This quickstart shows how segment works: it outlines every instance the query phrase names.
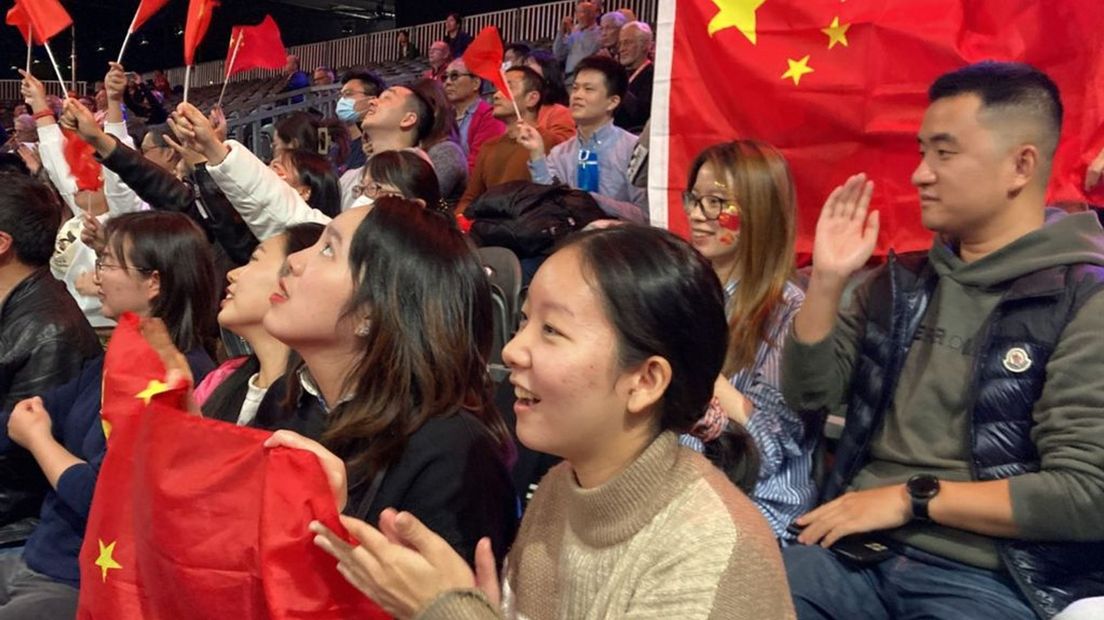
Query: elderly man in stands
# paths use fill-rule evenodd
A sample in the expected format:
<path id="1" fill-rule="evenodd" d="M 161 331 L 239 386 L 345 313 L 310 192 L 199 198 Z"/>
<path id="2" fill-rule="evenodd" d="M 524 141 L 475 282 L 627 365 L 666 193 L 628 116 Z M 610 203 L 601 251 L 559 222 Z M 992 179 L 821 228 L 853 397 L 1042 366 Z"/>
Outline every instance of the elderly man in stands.
<path id="1" fill-rule="evenodd" d="M 580 62 L 570 98 L 571 110 L 578 131 L 577 136 L 553 148 L 546 158 L 543 138 L 532 125 L 527 123 L 520 128 L 518 140 L 530 153 L 530 173 L 535 183 L 552 184 L 558 179 L 574 188 L 590 192 L 604 212 L 617 219 L 640 223 L 648 221 L 647 193 L 633 185 L 628 177 L 629 162 L 639 138 L 613 125 L 613 113 L 625 96 L 627 77 L 623 67 L 611 58 L 593 56 Z"/>
<path id="2" fill-rule="evenodd" d="M 443 81 L 445 72 L 451 59 L 451 54 L 449 46 L 445 41 L 435 41 L 430 46 L 428 54 L 429 63 L 429 67 L 422 75 L 423 78 L 433 79 Z"/>
<path id="3" fill-rule="evenodd" d="M 336 83 L 336 77 L 333 70 L 328 67 L 323 65 L 318 67 L 313 71 L 312 80 L 312 85 L 317 86 L 330 85 Z"/>
<path id="4" fill-rule="evenodd" d="M 511 101 L 505 93 L 498 91 L 493 96 L 493 115 L 506 125 L 506 132 L 502 135 L 487 141 L 480 152 L 466 189 L 457 206 L 457 213 L 462 213 L 473 202 L 488 189 L 500 184 L 522 180 L 532 180 L 528 168 L 529 155 L 528 150 L 517 141 L 520 125 L 524 123 L 536 128 L 545 84 L 541 75 L 529 67 L 519 66 L 505 70 L 506 80 L 513 98 L 522 117 L 520 123 Z M 545 131 L 538 128 L 546 153 L 561 141 Z"/>
<path id="5" fill-rule="evenodd" d="M 639 134 L 650 117 L 654 77 L 654 65 L 650 59 L 653 43 L 652 29 L 647 24 L 640 22 L 631 22 L 622 27 L 619 38 L 620 61 L 628 73 L 628 87 L 625 98 L 615 114 L 615 124 L 633 133 Z"/>
<path id="6" fill-rule="evenodd" d="M 599 49 L 596 53 L 602 55 L 618 60 L 619 56 L 619 38 L 621 30 L 628 22 L 625 16 L 618 12 L 610 12 L 603 14 L 599 22 L 600 40 L 600 45 Z"/>
<path id="7" fill-rule="evenodd" d="M 565 63 L 565 72 L 566 80 L 570 83 L 578 63 L 583 59 L 597 52 L 601 44 L 601 34 L 597 22 L 597 9 L 593 2 L 586 1 L 577 3 L 574 19 L 570 17 L 564 17 L 560 30 L 553 42 L 553 52 L 559 61 Z"/>
<path id="8" fill-rule="evenodd" d="M 298 56 L 289 54 L 286 59 L 286 63 L 284 71 L 287 76 L 287 81 L 283 91 L 286 92 L 301 89 L 310 86 L 310 78 L 305 72 L 300 70 L 300 62 Z"/>
<path id="9" fill-rule="evenodd" d="M 454 108 L 460 136 L 460 144 L 467 158 L 469 175 L 474 168 L 480 149 L 485 142 L 504 133 L 505 125 L 495 117 L 491 106 L 480 97 L 482 79 L 469 72 L 463 60 L 458 58 L 450 63 L 445 78 L 444 90 L 447 98 Z"/>

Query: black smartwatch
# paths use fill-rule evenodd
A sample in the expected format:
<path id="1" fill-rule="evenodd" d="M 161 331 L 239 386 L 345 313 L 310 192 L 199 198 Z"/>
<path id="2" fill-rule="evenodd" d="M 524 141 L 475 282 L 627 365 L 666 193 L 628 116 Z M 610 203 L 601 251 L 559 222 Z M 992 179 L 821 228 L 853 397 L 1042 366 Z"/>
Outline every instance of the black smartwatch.
<path id="1" fill-rule="evenodd" d="M 910 478 L 905 485 L 911 500 L 911 506 L 913 519 L 926 521 L 930 521 L 928 506 L 931 499 L 937 495 L 940 489 L 940 482 L 936 477 L 929 474 L 918 474 Z"/>

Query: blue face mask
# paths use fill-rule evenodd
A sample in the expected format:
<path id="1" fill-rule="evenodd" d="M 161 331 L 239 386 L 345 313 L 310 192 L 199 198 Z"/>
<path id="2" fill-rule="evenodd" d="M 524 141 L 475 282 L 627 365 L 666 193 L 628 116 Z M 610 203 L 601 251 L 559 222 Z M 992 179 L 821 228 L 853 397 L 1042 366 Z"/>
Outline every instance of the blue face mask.
<path id="1" fill-rule="evenodd" d="M 343 97 L 337 102 L 335 110 L 336 115 L 342 122 L 349 123 L 357 123 L 359 119 L 359 114 L 355 109 L 355 102 L 352 98 Z"/>

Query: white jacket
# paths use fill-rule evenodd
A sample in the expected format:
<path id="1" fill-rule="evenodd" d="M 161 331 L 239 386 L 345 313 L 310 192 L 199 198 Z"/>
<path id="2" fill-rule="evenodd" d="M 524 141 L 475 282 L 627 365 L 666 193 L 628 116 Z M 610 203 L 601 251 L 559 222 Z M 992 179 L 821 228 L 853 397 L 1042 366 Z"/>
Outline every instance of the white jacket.
<path id="1" fill-rule="evenodd" d="M 283 180 L 243 145 L 234 140 L 228 140 L 225 144 L 230 150 L 225 159 L 217 165 L 207 165 L 207 170 L 230 202 L 239 213 L 253 234 L 261 241 L 284 231 L 287 227 L 301 223 L 314 222 L 325 225 L 332 219 L 320 211 L 309 206 L 299 193 Z"/>

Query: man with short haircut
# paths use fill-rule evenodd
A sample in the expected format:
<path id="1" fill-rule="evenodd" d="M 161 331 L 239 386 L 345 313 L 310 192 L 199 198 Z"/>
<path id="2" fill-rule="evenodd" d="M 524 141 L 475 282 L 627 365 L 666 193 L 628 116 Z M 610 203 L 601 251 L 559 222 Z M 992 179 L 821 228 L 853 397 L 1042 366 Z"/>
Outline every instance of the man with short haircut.
<path id="1" fill-rule="evenodd" d="M 506 125 L 495 117 L 491 105 L 481 98 L 482 79 L 468 71 L 463 59 L 456 59 L 450 63 L 445 77 L 444 88 L 445 94 L 455 111 L 461 147 L 467 158 L 469 176 L 474 169 L 480 150 L 485 142 L 504 133 Z"/>
<path id="2" fill-rule="evenodd" d="M 624 15 L 618 12 L 609 12 L 602 15 L 599 21 L 600 41 L 600 45 L 599 49 L 596 53 L 618 60 L 619 56 L 619 38 L 621 29 L 628 23 Z"/>
<path id="3" fill-rule="evenodd" d="M 286 92 L 301 89 L 310 86 L 310 78 L 305 72 L 300 70 L 300 62 L 298 56 L 289 53 L 286 58 L 286 63 L 284 71 L 287 76 L 287 81 L 284 90 Z"/>
<path id="4" fill-rule="evenodd" d="M 463 213 L 470 204 L 487 190 L 495 186 L 512 181 L 531 180 L 528 164 L 529 158 L 528 150 L 517 142 L 520 124 L 513 105 L 505 93 L 497 90 L 493 97 L 493 115 L 507 126 L 505 133 L 488 141 L 483 145 L 466 189 L 457 206 L 457 214 Z M 544 84 L 543 78 L 530 67 L 512 67 L 506 71 L 506 80 L 524 123 L 536 128 Z M 560 142 L 545 131 L 538 129 L 544 144 L 546 153 Z"/>
<path id="5" fill-rule="evenodd" d="M 523 43 L 519 43 L 515 42 L 506 46 L 504 50 L 503 64 L 506 69 L 517 66 L 521 66 L 525 64 L 525 60 L 531 52 L 530 46 Z"/>
<path id="6" fill-rule="evenodd" d="M 400 30 L 397 35 L 399 54 L 398 58 L 401 60 L 412 60 L 420 57 L 420 51 L 416 45 L 410 41 L 410 35 L 408 30 Z"/>
<path id="7" fill-rule="evenodd" d="M 444 74 L 447 70 L 448 65 L 452 58 L 449 46 L 445 41 L 434 41 L 430 46 L 428 54 L 429 64 L 429 68 L 421 74 L 423 78 L 432 79 L 440 81 L 444 81 Z"/>
<path id="8" fill-rule="evenodd" d="M 600 46 L 601 35 L 597 22 L 597 9 L 594 3 L 584 0 L 576 5 L 574 19 L 570 17 L 565 17 L 561 25 L 560 31 L 555 38 L 553 44 L 553 52 L 558 60 L 565 65 L 565 72 L 566 84 L 570 82 L 579 62 L 597 52 Z"/>
<path id="9" fill-rule="evenodd" d="M 619 35 L 620 62 L 625 68 L 628 75 L 628 86 L 625 99 L 615 114 L 615 124 L 635 134 L 640 134 L 650 117 L 654 77 L 654 65 L 650 59 L 653 43 L 653 33 L 649 26 L 641 22 L 630 22 L 622 28 Z"/>
<path id="10" fill-rule="evenodd" d="M 544 141 L 533 125 L 526 123 L 519 130 L 518 140 L 530 153 L 530 173 L 534 183 L 551 184 L 558 180 L 575 188 L 590 192 L 604 212 L 622 220 L 643 223 L 648 221 L 647 195 L 643 190 L 632 185 L 627 175 L 629 163 L 638 138 L 613 124 L 613 114 L 625 94 L 627 78 L 621 65 L 609 58 L 593 56 L 579 63 L 570 98 L 570 109 L 577 128 L 577 135 L 552 149 L 546 158 Z"/>
<path id="11" fill-rule="evenodd" d="M 871 257 L 878 231 L 878 213 L 867 213 L 873 185 L 857 174 L 827 199 L 817 226 L 810 286 L 783 350 L 782 391 L 794 410 L 830 409 L 846 401 L 846 422 L 823 493 L 824 504 L 798 519 L 800 545 L 785 548 L 783 555 L 799 618 L 1049 618 L 1077 599 L 1104 595 L 1104 296 L 1104 234 L 1093 213 L 1066 214 L 1046 207 L 1046 191 L 1063 118 L 1058 89 L 1046 74 L 1023 64 L 984 62 L 941 75 L 929 89 L 930 102 L 919 131 L 920 161 L 911 178 L 919 193 L 921 222 L 936 234 L 930 251 L 891 257 L 862 281 L 849 308 L 838 312 L 844 285 Z"/>
<path id="12" fill-rule="evenodd" d="M 456 12 L 452 12 L 447 15 L 445 22 L 445 31 L 444 42 L 448 45 L 451 58 L 460 58 L 464 53 L 473 40 L 472 35 L 462 29 L 463 21 L 463 16 Z"/>
<path id="13" fill-rule="evenodd" d="M 66 383 L 78 375 L 85 361 L 94 358 L 102 351 L 94 331 L 65 285 L 51 275 L 48 264 L 54 249 L 54 241 L 62 219 L 62 208 L 50 189 L 28 175 L 12 172 L 0 172 L 0 246 L 0 412 L 10 411 L 17 402 Z M 38 516 L 46 488 L 45 482 L 35 461 L 25 450 L 14 448 L 0 456 L 0 496 L 0 544 L 9 545 L 23 540 L 31 531 L 24 520 Z"/>
<path id="14" fill-rule="evenodd" d="M 377 75 L 369 71 L 361 69 L 350 71 L 343 76 L 340 98 L 335 109 L 335 114 L 345 125 L 349 132 L 351 141 L 349 154 L 344 165 L 345 170 L 360 168 L 366 163 L 366 157 L 360 123 L 371 99 L 375 98 L 386 89 L 386 83 Z"/>
<path id="15" fill-rule="evenodd" d="M 334 84 L 336 80 L 333 70 L 326 66 L 319 66 L 314 71 L 312 77 L 312 86 L 321 86 Z"/>

